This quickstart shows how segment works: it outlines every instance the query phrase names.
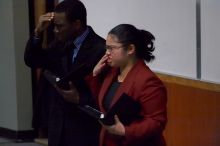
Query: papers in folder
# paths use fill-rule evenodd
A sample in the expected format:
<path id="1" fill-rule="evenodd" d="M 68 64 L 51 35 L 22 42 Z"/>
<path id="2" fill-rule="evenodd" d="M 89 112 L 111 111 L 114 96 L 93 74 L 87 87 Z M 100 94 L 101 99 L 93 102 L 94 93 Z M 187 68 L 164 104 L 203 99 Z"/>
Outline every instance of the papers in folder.
<path id="1" fill-rule="evenodd" d="M 134 101 L 131 97 L 124 93 L 123 93 L 119 99 L 109 110 L 106 114 L 105 114 L 92 107 L 88 105 L 80 106 L 79 108 L 86 113 L 91 116 L 102 122 L 103 124 L 108 125 L 113 125 L 115 122 L 114 116 L 117 115 L 122 123 L 125 125 L 127 125 L 131 123 L 133 121 L 139 118 L 141 118 L 140 115 L 140 106 L 138 102 Z"/>

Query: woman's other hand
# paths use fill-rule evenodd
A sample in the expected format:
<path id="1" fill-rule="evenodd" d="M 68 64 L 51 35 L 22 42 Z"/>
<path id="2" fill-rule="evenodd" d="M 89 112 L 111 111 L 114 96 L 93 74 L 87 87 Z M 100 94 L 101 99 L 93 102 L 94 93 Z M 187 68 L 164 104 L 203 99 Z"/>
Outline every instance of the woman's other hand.
<path id="1" fill-rule="evenodd" d="M 119 119 L 117 115 L 115 115 L 114 119 L 115 117 L 115 124 L 110 126 L 106 125 L 105 125 L 101 122 L 100 121 L 101 124 L 109 133 L 120 136 L 125 136 L 125 127 L 124 126 Z"/>

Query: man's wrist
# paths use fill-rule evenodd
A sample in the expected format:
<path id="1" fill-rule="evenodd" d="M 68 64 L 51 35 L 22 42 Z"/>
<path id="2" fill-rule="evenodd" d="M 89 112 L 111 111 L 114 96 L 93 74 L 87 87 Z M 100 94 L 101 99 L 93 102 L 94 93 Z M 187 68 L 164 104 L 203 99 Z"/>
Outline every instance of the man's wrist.
<path id="1" fill-rule="evenodd" d="M 40 38 L 41 34 L 39 30 L 36 28 L 34 31 L 34 37 L 36 38 Z"/>

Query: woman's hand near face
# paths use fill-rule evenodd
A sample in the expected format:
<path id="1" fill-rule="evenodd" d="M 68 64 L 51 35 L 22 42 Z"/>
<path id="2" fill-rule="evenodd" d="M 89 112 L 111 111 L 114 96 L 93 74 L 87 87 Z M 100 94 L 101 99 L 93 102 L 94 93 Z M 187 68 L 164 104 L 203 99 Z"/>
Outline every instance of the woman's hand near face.
<path id="1" fill-rule="evenodd" d="M 93 76 L 96 76 L 103 71 L 103 70 L 107 64 L 108 56 L 108 54 L 105 54 L 98 63 L 93 70 Z"/>

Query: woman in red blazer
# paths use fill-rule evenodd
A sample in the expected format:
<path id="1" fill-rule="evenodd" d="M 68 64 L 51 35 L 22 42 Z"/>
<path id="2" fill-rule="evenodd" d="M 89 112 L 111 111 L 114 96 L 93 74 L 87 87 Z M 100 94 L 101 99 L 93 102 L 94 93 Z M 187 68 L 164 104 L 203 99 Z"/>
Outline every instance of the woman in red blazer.
<path id="1" fill-rule="evenodd" d="M 100 146 L 164 146 L 166 145 L 162 134 L 166 124 L 167 119 L 166 110 L 167 97 L 165 88 L 163 84 L 159 79 L 149 68 L 144 62 L 150 62 L 154 57 L 152 53 L 154 50 L 154 36 L 149 32 L 144 30 L 140 30 L 133 26 L 128 24 L 121 24 L 112 29 L 107 36 L 106 45 L 106 53 L 93 70 L 93 74 L 87 77 L 88 83 L 94 96 L 98 98 L 97 102 L 101 111 L 105 113 L 110 109 L 123 93 L 125 93 L 131 97 L 140 104 L 140 110 L 139 115 L 141 118 L 136 119 L 134 118 L 130 124 L 125 124 L 120 121 L 120 118 L 115 115 L 115 124 L 111 126 L 105 125 L 102 122 L 102 129 L 100 135 Z"/>

